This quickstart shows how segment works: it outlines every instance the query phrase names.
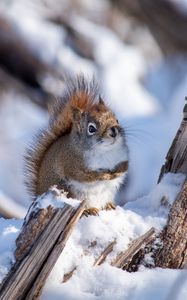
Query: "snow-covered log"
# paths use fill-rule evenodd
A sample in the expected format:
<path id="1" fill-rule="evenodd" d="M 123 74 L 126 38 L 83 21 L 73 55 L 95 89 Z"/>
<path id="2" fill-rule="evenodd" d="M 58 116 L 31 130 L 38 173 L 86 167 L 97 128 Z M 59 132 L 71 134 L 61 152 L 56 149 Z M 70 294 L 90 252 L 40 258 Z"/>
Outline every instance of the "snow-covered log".
<path id="1" fill-rule="evenodd" d="M 83 201 L 80 205 L 77 200 L 73 201 L 68 204 L 58 200 L 61 196 L 57 190 L 53 190 L 48 192 L 38 199 L 30 208 L 24 222 L 21 232 L 16 241 L 16 249 L 15 256 L 16 260 L 10 271 L 4 280 L 0 288 L 0 300 L 24 300 L 39 299 L 43 287 L 48 276 L 59 256 L 63 250 L 68 239 L 75 225 L 81 216 L 84 210 L 85 203 Z"/>

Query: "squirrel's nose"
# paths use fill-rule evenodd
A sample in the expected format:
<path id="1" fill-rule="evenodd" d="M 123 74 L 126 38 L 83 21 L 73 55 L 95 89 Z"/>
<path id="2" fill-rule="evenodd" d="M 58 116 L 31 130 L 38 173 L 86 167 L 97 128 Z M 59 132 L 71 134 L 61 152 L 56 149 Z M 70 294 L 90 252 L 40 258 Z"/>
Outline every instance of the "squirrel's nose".
<path id="1" fill-rule="evenodd" d="M 118 132 L 118 131 L 117 127 L 114 126 L 110 128 L 109 133 L 110 137 L 115 138 L 117 136 Z"/>

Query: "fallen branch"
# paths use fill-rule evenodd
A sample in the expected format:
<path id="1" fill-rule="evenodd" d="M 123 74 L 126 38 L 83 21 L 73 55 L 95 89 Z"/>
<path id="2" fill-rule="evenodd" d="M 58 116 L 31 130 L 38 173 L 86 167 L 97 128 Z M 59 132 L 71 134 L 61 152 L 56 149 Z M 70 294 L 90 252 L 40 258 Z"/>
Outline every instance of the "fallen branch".
<path id="1" fill-rule="evenodd" d="M 134 256 L 143 248 L 152 241 L 155 237 L 155 229 L 152 227 L 150 230 L 143 235 L 134 240 L 131 244 L 128 249 L 120 253 L 111 263 L 111 265 L 117 267 L 117 268 L 126 269 L 126 268 L 131 261 L 132 261 Z"/>

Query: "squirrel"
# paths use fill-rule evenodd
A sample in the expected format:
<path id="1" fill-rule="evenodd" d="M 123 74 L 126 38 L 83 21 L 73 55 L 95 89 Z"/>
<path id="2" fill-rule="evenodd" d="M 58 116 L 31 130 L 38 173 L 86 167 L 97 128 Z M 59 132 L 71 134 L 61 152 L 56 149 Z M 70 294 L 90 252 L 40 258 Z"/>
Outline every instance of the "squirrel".
<path id="1" fill-rule="evenodd" d="M 94 79 L 90 80 L 86 80 L 82 74 L 68 81 L 62 97 L 56 101 L 50 111 L 49 123 L 47 128 L 39 132 L 32 146 L 29 148 L 25 157 L 27 173 L 26 182 L 32 196 L 35 198 L 45 192 L 52 186 L 56 186 L 66 192 L 68 197 L 74 198 L 80 200 L 86 200 L 86 213 L 96 215 L 100 209 L 115 209 L 114 198 L 119 187 L 123 184 L 127 174 L 128 168 L 128 149 L 125 137 L 125 133 L 111 109 L 106 105 L 100 95 L 98 85 Z"/>

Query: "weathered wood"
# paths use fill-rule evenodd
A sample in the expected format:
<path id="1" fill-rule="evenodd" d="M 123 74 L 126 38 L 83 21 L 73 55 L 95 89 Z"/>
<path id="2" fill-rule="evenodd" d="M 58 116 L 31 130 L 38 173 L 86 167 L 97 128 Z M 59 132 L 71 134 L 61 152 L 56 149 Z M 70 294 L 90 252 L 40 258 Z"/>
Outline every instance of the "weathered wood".
<path id="1" fill-rule="evenodd" d="M 101 254 L 95 261 L 94 266 L 97 266 L 102 264 L 105 260 L 109 253 L 111 253 L 113 250 L 114 245 L 116 244 L 116 240 L 115 240 L 109 244 L 104 250 Z"/>
<path id="2" fill-rule="evenodd" d="M 65 274 L 64 275 L 62 283 L 64 283 L 68 281 L 73 275 L 73 274 L 76 269 L 76 267 L 74 267 L 71 271 Z"/>
<path id="3" fill-rule="evenodd" d="M 129 247 L 129 248 L 119 254 L 111 263 L 111 265 L 119 268 L 126 269 L 128 265 L 133 259 L 134 256 L 143 248 L 155 238 L 155 229 L 152 227 L 150 230 L 143 235 L 133 241 Z"/>
<path id="4" fill-rule="evenodd" d="M 39 299 L 42 289 L 49 274 L 56 261 L 63 250 L 67 240 L 84 209 L 85 203 L 83 202 L 77 209 L 65 203 L 62 208 L 57 208 L 50 206 L 49 207 L 36 210 L 36 202 L 26 218 L 22 231 L 17 240 L 17 248 L 15 253 L 16 259 L 15 263 L 0 287 L 0 300 L 18 300 Z"/>
<path id="5" fill-rule="evenodd" d="M 166 157 L 166 161 L 164 165 L 162 166 L 158 182 L 160 182 L 164 174 L 168 173 L 169 172 L 178 173 L 182 173 L 186 175 L 187 177 L 187 104 L 185 104 L 184 111 L 184 117 L 178 130 L 171 146 Z"/>
<path id="6" fill-rule="evenodd" d="M 183 173 L 186 177 L 184 184 L 181 191 L 178 196 L 170 210 L 167 224 L 162 233 L 161 234 L 161 238 L 163 246 L 159 251 L 156 256 L 155 261 L 156 266 L 171 268 L 183 268 L 187 262 L 187 103 L 184 108 L 184 117 L 180 127 L 166 157 L 166 162 L 163 166 L 160 173 L 159 182 L 165 173 L 166 174 L 168 172 Z"/>
<path id="7" fill-rule="evenodd" d="M 159 251 L 156 256 L 155 261 L 156 266 L 167 268 L 184 268 L 187 262 L 187 180 L 183 186 L 182 190 L 175 201 L 170 211 L 168 220 L 167 225 L 164 229 L 161 235 L 162 247 Z"/>

